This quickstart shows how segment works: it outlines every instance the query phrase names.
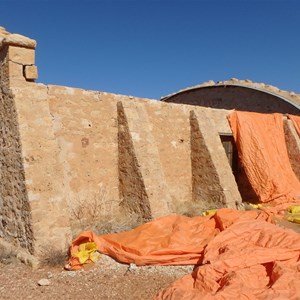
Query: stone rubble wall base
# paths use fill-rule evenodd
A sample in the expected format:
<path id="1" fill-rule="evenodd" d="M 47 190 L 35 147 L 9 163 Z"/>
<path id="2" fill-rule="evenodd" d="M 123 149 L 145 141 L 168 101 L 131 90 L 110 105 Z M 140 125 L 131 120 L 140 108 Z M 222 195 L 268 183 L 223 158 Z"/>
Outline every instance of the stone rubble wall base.
<path id="1" fill-rule="evenodd" d="M 0 250 L 1 254 L 0 255 L 2 260 L 4 259 L 8 260 L 16 258 L 27 265 L 31 266 L 34 269 L 38 268 L 40 264 L 40 260 L 38 258 L 31 254 L 23 248 L 19 247 L 8 242 L 1 238 L 0 239 Z"/>

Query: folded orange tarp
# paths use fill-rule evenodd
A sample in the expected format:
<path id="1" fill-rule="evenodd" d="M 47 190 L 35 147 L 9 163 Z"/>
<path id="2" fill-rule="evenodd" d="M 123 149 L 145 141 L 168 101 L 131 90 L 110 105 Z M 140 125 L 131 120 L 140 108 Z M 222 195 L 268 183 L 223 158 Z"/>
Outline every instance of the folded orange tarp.
<path id="1" fill-rule="evenodd" d="M 300 299 L 300 292 L 299 288 L 300 280 L 300 264 L 299 260 L 300 248 L 300 235 L 292 230 L 284 229 L 272 224 L 259 220 L 240 220 L 216 236 L 207 246 L 204 254 L 203 265 L 196 268 L 193 273 L 186 276 L 176 281 L 170 286 L 158 294 L 154 300 L 204 300 L 213 299 L 217 300 L 240 299 Z"/>
<path id="2" fill-rule="evenodd" d="M 156 295 L 154 300 L 240 299 L 300 299 L 300 291 L 298 287 L 300 283 L 300 265 L 299 261 L 300 249 L 300 235 L 292 230 L 281 228 L 271 223 L 272 219 L 265 212 L 249 211 L 243 212 L 225 208 L 218 210 L 213 216 L 201 216 L 191 218 L 177 215 L 162 217 L 126 232 L 99 236 L 87 231 L 72 242 L 70 263 L 74 269 L 80 267 L 78 259 L 74 254 L 78 251 L 79 244 L 90 242 L 95 242 L 99 251 L 115 258 L 120 262 L 133 263 L 140 265 L 188 264 L 199 265 L 192 273 L 176 281 L 170 286 Z"/>
<path id="3" fill-rule="evenodd" d="M 283 126 L 283 116 L 280 114 L 266 114 L 234 111 L 228 118 L 232 130 L 239 154 L 239 156 L 251 185 L 258 196 L 261 202 L 265 203 L 280 204 L 300 201 L 300 183 L 297 178 L 292 169 L 289 159 L 285 142 Z"/>
<path id="4" fill-rule="evenodd" d="M 228 209 L 222 209 L 212 216 L 199 216 L 191 218 L 185 216 L 173 215 L 162 217 L 142 225 L 132 230 L 125 232 L 103 235 L 96 235 L 90 231 L 84 232 L 72 242 L 70 264 L 72 269 L 77 269 L 82 268 L 78 258 L 74 255 L 78 250 L 80 244 L 91 242 L 95 242 L 97 246 L 98 251 L 108 255 L 123 263 L 134 263 L 137 265 L 193 265 L 202 263 L 204 251 L 204 249 L 211 240 L 233 223 L 241 219 L 257 219 L 270 220 L 269 216 L 263 212 L 259 214 L 255 211 L 240 212 Z"/>
<path id="5" fill-rule="evenodd" d="M 294 126 L 300 138 L 300 116 L 290 115 L 288 115 L 288 118 L 292 120 Z"/>

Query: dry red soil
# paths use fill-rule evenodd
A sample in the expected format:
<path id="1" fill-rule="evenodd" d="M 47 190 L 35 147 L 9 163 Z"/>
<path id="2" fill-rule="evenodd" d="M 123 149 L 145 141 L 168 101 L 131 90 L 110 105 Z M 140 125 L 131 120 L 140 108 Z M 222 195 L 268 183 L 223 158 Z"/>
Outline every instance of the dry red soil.
<path id="1" fill-rule="evenodd" d="M 104 300 L 108 299 L 121 300 L 139 299 L 144 300 L 150 300 L 161 290 L 177 279 L 192 271 L 193 266 L 148 266 L 138 267 L 134 266 L 130 268 L 128 265 L 118 263 L 108 256 L 102 255 L 100 260 L 95 264 L 91 265 L 88 269 L 80 271 L 65 271 L 62 266 L 53 267 L 47 266 L 35 270 L 15 260 L 3 260 L 0 264 L 0 299 L 97 299 Z M 38 281 L 41 279 L 49 279 L 49 285 L 45 286 L 39 286 Z"/>

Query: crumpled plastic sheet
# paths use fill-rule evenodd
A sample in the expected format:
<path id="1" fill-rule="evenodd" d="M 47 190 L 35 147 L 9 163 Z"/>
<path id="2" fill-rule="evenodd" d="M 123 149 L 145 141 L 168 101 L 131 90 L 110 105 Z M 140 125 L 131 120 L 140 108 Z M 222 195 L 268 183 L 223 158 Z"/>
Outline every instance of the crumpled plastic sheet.
<path id="1" fill-rule="evenodd" d="M 71 254 L 78 253 L 78 249 L 82 243 L 93 242 L 97 245 L 97 250 L 114 258 L 120 262 L 141 265 L 196 265 L 195 271 L 176 281 L 170 286 L 157 294 L 154 300 L 233 299 L 300 299 L 300 291 L 298 287 L 300 283 L 300 267 L 299 263 L 300 247 L 300 235 L 292 230 L 281 228 L 273 223 L 273 217 L 264 211 L 237 211 L 232 209 L 224 208 L 218 210 L 214 215 L 194 217 L 189 217 L 174 215 L 159 218 L 126 232 L 98 236 L 87 230 L 72 242 Z M 75 270 L 81 267 L 80 263 L 76 255 L 71 257 L 69 262 Z"/>
<path id="2" fill-rule="evenodd" d="M 283 125 L 283 118 L 282 114 L 267 114 L 235 111 L 230 114 L 228 118 L 238 150 L 239 156 L 251 185 L 258 197 L 261 203 L 268 203 L 274 205 L 300 202 L 300 183 L 292 169 L 289 159 L 285 141 Z"/>

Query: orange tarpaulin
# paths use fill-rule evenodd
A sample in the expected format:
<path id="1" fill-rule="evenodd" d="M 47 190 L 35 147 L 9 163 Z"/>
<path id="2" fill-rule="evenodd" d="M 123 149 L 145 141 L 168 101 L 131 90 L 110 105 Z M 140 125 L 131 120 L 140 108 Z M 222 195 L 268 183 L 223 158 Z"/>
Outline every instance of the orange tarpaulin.
<path id="1" fill-rule="evenodd" d="M 193 264 L 198 265 L 194 272 L 176 281 L 170 286 L 156 295 L 155 300 L 230 299 L 300 299 L 300 290 L 296 288 L 300 283 L 300 267 L 299 263 L 300 247 L 300 235 L 291 230 L 281 228 L 271 223 L 271 219 L 265 212 L 249 211 L 242 212 L 225 208 L 217 211 L 215 215 L 190 218 L 176 215 L 163 217 L 147 223 L 127 232 L 98 236 L 89 231 L 85 232 L 72 242 L 71 254 L 77 253 L 80 243 L 95 242 L 99 251 L 115 258 L 120 262 L 134 263 L 138 265 L 151 264 L 163 264 L 176 265 Z M 78 257 L 73 256 L 70 261 L 71 265 L 76 269 L 79 265 Z"/>
<path id="2" fill-rule="evenodd" d="M 173 215 L 159 218 L 153 221 L 142 225 L 132 230 L 125 232 L 103 235 L 96 235 L 90 231 L 83 232 L 78 238 L 73 241 L 71 249 L 71 258 L 70 263 L 73 269 L 80 268 L 79 258 L 72 254 L 77 253 L 80 244 L 91 242 L 95 242 L 99 251 L 110 256 L 123 263 L 134 263 L 138 265 L 190 265 L 202 263 L 204 249 L 209 241 L 210 241 L 221 231 L 240 219 L 252 219 L 261 218 L 265 220 L 270 219 L 268 215 L 264 213 L 259 214 L 255 211 L 241 212 L 227 209 L 223 209 L 213 216 L 200 216 L 191 218 L 179 215 Z"/>
<path id="3" fill-rule="evenodd" d="M 300 138 L 300 116 L 290 115 L 288 115 L 288 118 L 292 120 L 294 126 Z"/>
<path id="4" fill-rule="evenodd" d="M 300 183 L 297 178 L 292 169 L 289 159 L 285 142 L 283 126 L 283 116 L 280 114 L 266 114 L 234 111 L 228 118 L 232 130 L 239 154 L 239 156 L 251 185 L 258 196 L 261 202 L 266 203 L 279 204 L 291 202 L 296 202 L 300 200 Z"/>
<path id="5" fill-rule="evenodd" d="M 300 292 L 299 288 L 300 280 L 300 264 L 299 260 L 300 248 L 300 235 L 292 230 L 284 229 L 272 224 L 259 220 L 249 220 L 239 220 L 222 232 L 217 235 L 207 246 L 205 250 L 203 264 L 195 269 L 192 274 L 187 275 L 176 281 L 170 286 L 158 294 L 154 299 L 159 300 L 204 300 L 213 299 L 217 300 L 240 299 L 281 299 L 300 299 Z"/>

